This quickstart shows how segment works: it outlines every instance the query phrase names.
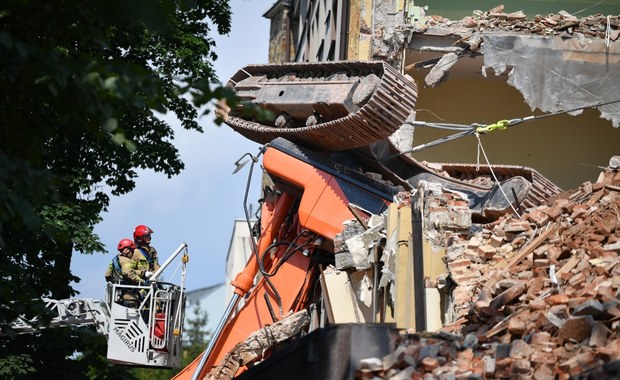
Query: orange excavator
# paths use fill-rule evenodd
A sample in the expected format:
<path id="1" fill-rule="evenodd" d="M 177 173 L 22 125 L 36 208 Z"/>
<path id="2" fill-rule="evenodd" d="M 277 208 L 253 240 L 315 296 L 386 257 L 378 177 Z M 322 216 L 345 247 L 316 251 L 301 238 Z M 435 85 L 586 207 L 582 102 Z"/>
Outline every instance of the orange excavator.
<path id="1" fill-rule="evenodd" d="M 363 225 L 372 216 L 384 213 L 397 194 L 415 189 L 420 180 L 432 181 L 468 195 L 470 207 L 479 219 L 491 218 L 516 206 L 534 203 L 561 191 L 533 170 L 514 166 L 500 166 L 493 168 L 499 180 L 483 186 L 460 179 L 458 175 L 469 172 L 470 166 L 454 164 L 445 166 L 453 175 L 440 174 L 421 164 L 395 146 L 393 136 L 414 114 L 417 91 L 415 83 L 383 62 L 328 62 L 319 64 L 303 63 L 246 66 L 232 77 L 228 84 L 243 101 L 250 102 L 272 112 L 277 117 L 271 122 L 258 121 L 242 112 L 242 108 L 228 110 L 224 121 L 240 134 L 263 145 L 256 156 L 250 155 L 252 166 L 262 157 L 262 166 L 270 181 L 264 188 L 260 216 L 253 229 L 252 255 L 245 268 L 232 282 L 234 294 L 206 350 L 181 372 L 174 379 L 230 378 L 239 376 L 255 363 L 234 353 L 253 334 L 284 319 L 294 313 L 310 309 L 316 315 L 324 311 L 320 280 L 322 270 L 334 261 L 335 254 L 340 249 L 336 239 L 348 221 L 356 220 Z M 255 354 L 264 362 L 276 348 L 268 347 Z M 308 329 L 303 329 L 297 336 L 306 334 Z M 500 196 L 500 190 L 511 197 Z"/>

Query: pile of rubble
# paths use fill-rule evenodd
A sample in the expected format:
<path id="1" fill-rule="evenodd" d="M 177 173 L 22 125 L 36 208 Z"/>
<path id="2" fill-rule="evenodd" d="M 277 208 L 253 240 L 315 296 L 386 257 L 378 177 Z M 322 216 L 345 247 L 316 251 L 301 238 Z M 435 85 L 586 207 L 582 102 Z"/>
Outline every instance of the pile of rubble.
<path id="1" fill-rule="evenodd" d="M 502 4 L 486 12 L 475 11 L 473 16 L 469 16 L 457 21 L 452 21 L 440 16 L 429 15 L 427 20 L 428 26 L 460 26 L 473 29 L 477 31 L 496 31 L 527 32 L 533 34 L 552 36 L 573 35 L 579 33 L 587 36 L 601 38 L 608 38 L 614 42 L 620 34 L 620 16 L 592 15 L 580 18 L 563 11 L 545 16 L 537 15 L 529 20 L 522 11 L 506 13 Z"/>
<path id="2" fill-rule="evenodd" d="M 526 210 L 521 216 L 506 215 L 489 224 L 473 226 L 467 234 L 462 231 L 442 231 L 446 253 L 449 282 L 453 282 L 451 316 L 439 333 L 429 334 L 404 333 L 394 352 L 383 358 L 370 358 L 361 362 L 357 377 L 363 379 L 431 379 L 520 378 L 527 379 L 620 378 L 620 159 L 614 157 L 595 183 L 588 182 L 576 189 L 554 196 L 544 205 Z"/>

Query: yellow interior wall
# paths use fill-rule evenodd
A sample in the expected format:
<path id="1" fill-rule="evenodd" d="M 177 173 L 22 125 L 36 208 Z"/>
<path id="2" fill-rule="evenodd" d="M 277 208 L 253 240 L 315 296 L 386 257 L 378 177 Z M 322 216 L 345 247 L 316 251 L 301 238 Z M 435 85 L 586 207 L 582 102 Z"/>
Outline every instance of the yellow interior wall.
<path id="1" fill-rule="evenodd" d="M 511 164 L 531 167 L 564 189 L 571 189 L 586 181 L 595 182 L 602 168 L 606 167 L 611 156 L 620 154 L 620 129 L 612 127 L 611 122 L 600 118 L 599 111 L 590 109 L 579 116 L 558 115 L 516 125 L 503 131 L 497 131 L 481 136 L 482 144 L 491 164 Z M 452 78 L 434 88 L 423 88 L 424 78 L 422 73 L 410 72 L 418 82 L 417 120 L 463 124 L 480 123 L 490 124 L 499 120 L 542 114 L 539 110 L 532 111 L 519 91 L 506 83 L 505 78 L 494 78 L 466 79 Z M 477 162 L 477 141 L 475 137 L 469 136 L 413 154 L 416 159 L 437 162 Z M 413 146 L 425 143 L 454 132 L 416 127 Z M 485 162 L 481 154 L 480 161 Z"/>

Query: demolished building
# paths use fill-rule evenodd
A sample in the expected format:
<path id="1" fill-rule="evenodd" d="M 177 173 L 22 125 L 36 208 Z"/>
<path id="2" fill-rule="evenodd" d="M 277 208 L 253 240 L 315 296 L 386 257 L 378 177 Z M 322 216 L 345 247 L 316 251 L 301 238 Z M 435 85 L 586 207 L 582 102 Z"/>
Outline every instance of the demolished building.
<path id="1" fill-rule="evenodd" d="M 533 17 L 499 6 L 453 21 L 433 14 L 429 8 L 406 1 L 278 1 L 265 15 L 272 20 L 270 60 L 278 65 L 251 65 L 240 70 L 228 83 L 242 98 L 276 113 L 275 122 L 264 123 L 234 109 L 225 112 L 224 121 L 242 135 L 265 145 L 266 194 L 293 202 L 287 213 L 303 227 L 313 248 L 330 256 L 302 274 L 308 278 L 299 294 L 281 298 L 279 291 L 290 291 L 294 281 L 266 287 L 264 278 L 226 329 L 236 337 L 226 336 L 216 342 L 219 358 L 205 354 L 195 373 L 204 374 L 205 362 L 210 371 L 207 378 L 247 378 L 258 379 L 287 378 L 293 368 L 308 367 L 298 378 L 425 379 L 513 378 L 564 379 L 578 376 L 615 377 L 619 363 L 618 337 L 620 186 L 617 151 L 620 94 L 614 85 L 620 75 L 617 15 L 580 17 L 565 12 Z M 269 223 L 261 230 L 269 239 L 262 257 L 272 260 L 278 256 Z M 597 172 L 588 179 L 575 168 L 587 162 Z M 449 137 L 423 131 L 425 127 L 458 131 Z M 283 317 L 283 300 L 299 307 L 294 315 Z M 347 326 L 330 339 L 330 326 Z M 302 256 L 314 257 L 307 248 Z"/>
<path id="2" fill-rule="evenodd" d="M 361 318 L 364 306 L 383 312 L 387 308 L 404 331 L 396 340 L 395 350 L 380 358 L 366 358 L 359 363 L 357 379 L 390 378 L 512 378 L 565 379 L 578 377 L 615 378 L 620 375 L 620 305 L 619 301 L 620 255 L 620 175 L 617 156 L 594 182 L 587 182 L 578 188 L 558 194 L 539 206 L 530 208 L 518 215 L 507 214 L 488 224 L 471 223 L 471 212 L 462 194 L 425 183 L 412 198 L 406 193 L 384 218 L 380 218 L 367 231 L 343 235 L 343 252 L 337 254 L 336 267 L 324 275 L 329 278 L 340 271 L 349 273 L 350 289 L 356 296 L 359 313 L 345 313 L 348 322 L 369 322 Z M 416 278 L 416 264 L 423 266 L 423 279 L 414 281 L 424 284 L 423 297 L 398 285 Z M 411 228 L 411 214 L 416 208 L 421 213 L 423 245 L 415 247 L 416 228 Z M 372 254 L 380 248 L 381 278 L 377 283 L 379 289 L 372 289 Z M 387 302 L 366 295 L 386 286 Z M 370 299 L 380 303 L 379 307 L 367 303 Z M 338 294 L 337 299 L 347 299 L 346 295 Z M 414 253 L 399 256 L 398 251 Z M 396 218 L 405 223 L 389 221 Z"/>
<path id="3" fill-rule="evenodd" d="M 344 1 L 328 4 L 309 1 L 279 1 L 264 15 L 272 20 L 270 61 L 324 61 L 344 59 L 383 60 L 416 80 L 419 90 L 414 119 L 472 124 L 531 115 L 532 125 L 525 126 L 507 150 L 501 136 L 486 142 L 512 152 L 504 155 L 490 147 L 493 157 L 539 168 L 568 190 L 563 192 L 549 183 L 547 196 L 518 210 L 513 209 L 489 222 L 476 217 L 465 195 L 431 182 L 420 182 L 416 194 L 401 194 L 387 215 L 345 227 L 335 265 L 324 272 L 324 286 L 338 300 L 332 323 L 391 322 L 402 328 L 411 327 L 388 356 L 361 360 L 357 378 L 567 378 L 598 370 L 597 378 L 620 376 L 617 364 L 620 340 L 618 239 L 620 177 L 616 157 L 620 120 L 620 92 L 614 84 L 620 80 L 619 16 L 599 14 L 580 18 L 565 11 L 528 18 L 521 10 L 506 11 L 503 5 L 454 21 L 433 14 L 431 7 L 404 1 Z M 465 148 L 453 146 L 417 156 L 428 167 L 449 177 L 454 164 L 463 180 L 463 161 L 472 162 L 471 170 L 480 171 L 480 158 L 473 159 L 472 144 Z M 426 140 L 442 139 L 436 132 L 411 128 L 404 144 L 404 152 Z M 573 145 L 570 140 L 589 141 L 574 130 L 586 129 L 595 146 Z M 578 166 L 590 159 L 598 163 L 588 178 Z M 537 121 L 551 114 L 561 126 Z M 558 154 L 558 150 L 580 158 L 569 160 Z M 491 175 L 472 174 L 477 181 Z M 416 241 L 416 225 L 423 231 Z M 435 93 L 421 89 L 445 88 Z M 590 147 L 602 154 L 595 159 Z M 439 333 L 425 336 L 422 331 Z M 460 162 L 455 164 L 429 162 Z"/>

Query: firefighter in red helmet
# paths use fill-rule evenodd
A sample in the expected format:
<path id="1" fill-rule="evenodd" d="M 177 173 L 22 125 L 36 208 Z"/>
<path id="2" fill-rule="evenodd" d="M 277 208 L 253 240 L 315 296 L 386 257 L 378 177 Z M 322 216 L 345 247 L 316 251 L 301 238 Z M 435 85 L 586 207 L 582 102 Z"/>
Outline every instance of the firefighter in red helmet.
<path id="1" fill-rule="evenodd" d="M 117 244 L 118 255 L 113 258 L 105 274 L 106 281 L 125 285 L 138 285 L 145 280 L 137 271 L 137 264 L 133 258 L 134 251 L 136 247 L 132 239 L 124 238 Z M 135 308 L 139 306 L 140 300 L 140 295 L 136 290 L 124 289 L 121 293 L 121 299 L 124 306 Z"/>
<path id="2" fill-rule="evenodd" d="M 133 260 L 137 262 L 137 271 L 143 278 L 149 278 L 160 266 L 158 262 L 157 253 L 156 249 L 150 245 L 151 239 L 151 235 L 153 232 L 147 225 L 137 225 L 133 233 L 134 241 L 136 247 L 133 254 Z"/>

